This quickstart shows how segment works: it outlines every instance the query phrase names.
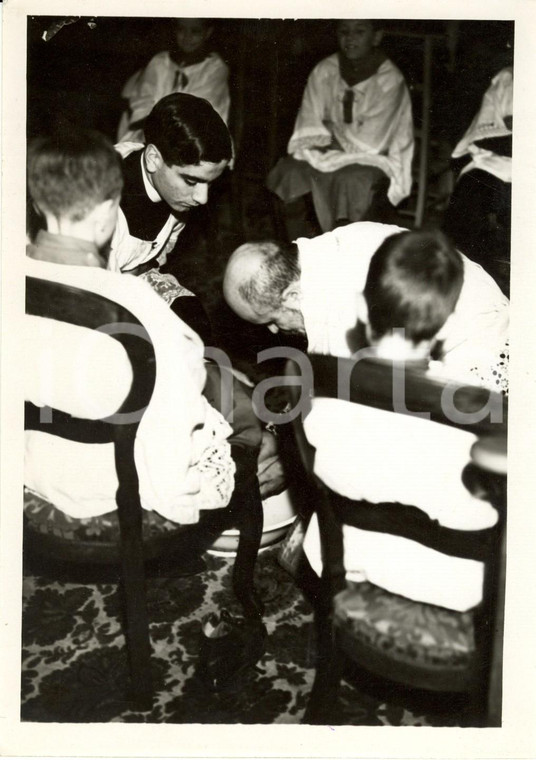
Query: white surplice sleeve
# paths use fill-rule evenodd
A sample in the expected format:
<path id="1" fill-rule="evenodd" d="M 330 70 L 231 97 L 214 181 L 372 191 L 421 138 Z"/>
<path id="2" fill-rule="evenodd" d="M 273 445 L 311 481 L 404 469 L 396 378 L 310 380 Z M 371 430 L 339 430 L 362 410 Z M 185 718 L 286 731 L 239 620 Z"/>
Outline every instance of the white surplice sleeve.
<path id="1" fill-rule="evenodd" d="M 228 81 L 229 75 L 228 67 L 218 54 L 212 53 L 209 57 L 199 64 L 194 65 L 185 69 L 188 82 L 183 90 L 204 99 L 208 100 L 227 125 L 228 124 L 230 107 L 230 98 Z"/>
<path id="2" fill-rule="evenodd" d="M 123 89 L 122 96 L 129 100 L 129 124 L 133 124 L 145 118 L 160 99 L 172 90 L 173 67 L 168 52 L 161 52 L 154 56 L 144 69 L 139 72 L 134 79 L 129 80 Z"/>
<path id="3" fill-rule="evenodd" d="M 299 159 L 303 159 L 303 151 L 308 148 L 329 145 L 332 139 L 331 133 L 322 121 L 330 119 L 330 93 L 333 75 L 323 61 L 313 69 L 309 76 L 295 124 L 294 131 L 288 145 L 288 153 Z"/>
<path id="4" fill-rule="evenodd" d="M 511 123 L 506 123 L 513 113 L 513 73 L 511 68 L 507 67 L 494 77 L 490 86 L 484 96 L 479 110 L 465 134 L 452 153 L 453 158 L 459 158 L 467 154 L 471 155 L 472 159 L 471 163 L 464 167 L 461 174 L 476 168 L 487 171 L 505 182 L 511 182 L 512 176 L 512 160 L 510 156 L 499 155 L 475 143 L 488 138 L 509 137 L 512 133 Z"/>

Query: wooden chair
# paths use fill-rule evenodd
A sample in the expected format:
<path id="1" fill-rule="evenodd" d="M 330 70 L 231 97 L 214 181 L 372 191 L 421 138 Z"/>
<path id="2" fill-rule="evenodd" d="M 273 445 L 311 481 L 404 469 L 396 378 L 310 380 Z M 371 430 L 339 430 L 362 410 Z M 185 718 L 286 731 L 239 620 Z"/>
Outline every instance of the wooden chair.
<path id="1" fill-rule="evenodd" d="M 133 370 L 133 383 L 129 394 L 116 414 L 101 420 L 80 419 L 48 407 L 37 407 L 27 401 L 25 411 L 25 430 L 37 430 L 84 443 L 113 443 L 119 485 L 116 496 L 119 530 L 93 538 L 90 530 L 68 536 L 49 531 L 25 516 L 24 551 L 71 563 L 107 564 L 121 562 L 125 610 L 125 634 L 130 666 L 131 682 L 129 697 L 141 708 L 148 708 L 152 702 L 151 653 L 145 584 L 145 561 L 185 553 L 194 538 L 208 547 L 231 524 L 240 527 L 240 536 L 233 576 L 233 588 L 248 617 L 259 617 L 262 611 L 253 586 L 253 571 L 262 533 L 262 507 L 258 515 L 242 497 L 257 486 L 246 479 L 234 488 L 243 510 L 228 508 L 205 512 L 198 525 L 175 526 L 157 515 L 143 511 L 140 501 L 138 477 L 134 459 L 134 444 L 139 423 L 152 395 L 156 370 L 154 350 L 151 343 L 136 333 L 144 328 L 134 315 L 116 303 L 94 293 L 28 276 L 26 288 L 26 313 L 94 329 L 111 324 L 125 324 L 126 330 L 110 335 L 125 347 Z M 41 506 L 56 509 L 42 500 Z M 147 517 L 153 517 L 153 522 L 147 525 Z"/>
<path id="2" fill-rule="evenodd" d="M 456 530 L 444 527 L 413 506 L 397 504 L 370 504 L 347 499 L 331 490 L 314 474 L 315 451 L 306 438 L 301 417 L 294 422 L 297 447 L 316 491 L 314 507 L 318 517 L 324 566 L 318 610 L 320 635 L 316 677 L 304 719 L 304 723 L 334 723 L 342 721 L 336 705 L 344 658 L 348 657 L 369 673 L 409 687 L 437 692 L 467 692 L 474 725 L 500 726 L 505 552 L 506 421 L 493 423 L 488 416 L 468 427 L 480 437 L 472 450 L 472 460 L 460 475 L 467 488 L 490 502 L 499 511 L 499 521 L 494 527 L 478 531 Z M 346 582 L 343 553 L 342 524 L 348 524 L 367 530 L 404 537 L 448 555 L 474 559 L 485 563 L 483 600 L 476 608 L 463 613 L 408 600 L 368 584 L 352 584 Z M 341 376 L 351 377 L 349 401 L 396 413 L 391 369 L 369 360 L 362 360 L 356 364 L 349 360 L 323 356 L 311 356 L 315 389 L 309 389 L 311 397 L 338 398 L 338 383 Z M 428 379 L 414 371 L 405 369 L 405 398 L 407 408 L 417 412 L 428 411 L 433 422 L 467 428 L 450 419 L 441 408 L 441 397 L 446 384 Z M 506 419 L 507 406 L 501 396 L 476 387 L 463 387 L 456 392 L 456 408 L 466 414 L 482 409 L 490 399 L 501 405 Z M 405 650 L 399 634 L 403 633 L 406 610 L 410 632 L 416 619 L 423 620 L 423 637 Z M 442 626 L 470 642 L 462 653 L 447 641 L 438 643 L 437 631 Z M 358 624 L 345 612 L 356 598 L 365 614 Z M 374 613 L 378 614 L 378 597 L 384 613 L 382 635 L 374 630 Z M 300 375 L 299 366 L 289 362 L 286 373 L 290 376 Z M 299 386 L 290 386 L 294 404 L 299 400 Z M 428 622 L 430 635 L 425 635 Z"/>

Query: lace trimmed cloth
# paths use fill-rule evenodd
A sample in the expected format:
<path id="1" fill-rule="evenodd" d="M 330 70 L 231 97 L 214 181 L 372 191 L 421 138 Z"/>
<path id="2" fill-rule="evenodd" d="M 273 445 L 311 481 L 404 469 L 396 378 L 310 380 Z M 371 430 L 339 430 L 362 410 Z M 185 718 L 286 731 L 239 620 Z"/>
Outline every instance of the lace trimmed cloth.
<path id="1" fill-rule="evenodd" d="M 206 446 L 206 437 L 198 439 L 194 433 L 193 441 L 195 464 L 189 470 L 187 478 L 190 495 L 186 493 L 174 509 L 167 506 L 161 510 L 143 508 L 142 513 L 144 538 L 176 530 L 179 526 L 198 522 L 200 509 L 212 509 L 224 506 L 230 501 L 234 486 L 235 465 L 230 452 L 230 445 L 221 437 L 228 434 L 229 426 L 221 416 L 207 404 L 207 416 L 206 425 L 211 432 L 213 443 Z M 101 541 L 117 540 L 119 533 L 117 511 L 82 518 L 73 517 L 30 489 L 24 488 L 24 514 L 35 530 L 69 539 L 93 539 Z"/>
<path id="2" fill-rule="evenodd" d="M 513 72 L 511 67 L 506 67 L 495 76 L 484 96 L 479 110 L 463 137 L 452 154 L 453 158 L 459 158 L 467 154 L 471 156 L 471 162 L 463 168 L 461 175 L 475 168 L 486 171 L 505 182 L 512 182 L 512 156 L 499 155 L 488 149 L 479 145 L 479 141 L 491 138 L 512 136 L 511 121 L 513 110 Z"/>
<path id="3" fill-rule="evenodd" d="M 505 396 L 508 396 L 509 390 L 509 379 L 508 375 L 509 355 L 509 342 L 506 342 L 495 363 L 490 365 L 487 372 L 481 367 L 472 367 L 470 371 L 472 377 L 477 380 L 478 384 L 490 389 L 501 393 Z"/>
<path id="4" fill-rule="evenodd" d="M 195 497 L 195 509 L 212 509 L 228 504 L 233 492 L 236 467 L 231 455 L 231 448 L 227 439 L 232 433 L 232 428 L 218 411 L 205 399 L 206 413 L 204 428 L 205 435 L 200 438 L 201 450 L 197 452 L 197 434 L 193 433 L 193 455 L 196 459 L 195 467 L 190 469 L 196 472 L 202 485 L 201 492 Z M 206 436 L 207 431 L 211 436 L 213 442 L 207 445 Z M 173 519 L 172 514 L 165 514 L 168 518 Z"/>
<path id="5" fill-rule="evenodd" d="M 494 361 L 480 359 L 467 369 L 462 370 L 458 369 L 454 374 L 450 366 L 446 366 L 442 361 L 434 360 L 429 363 L 429 367 L 431 375 L 442 379 L 453 380 L 463 384 L 477 385 L 506 396 L 509 394 L 509 378 L 508 374 L 509 356 L 509 341 L 507 340 L 498 352 Z"/>
<path id="6" fill-rule="evenodd" d="M 152 268 L 139 277 L 146 281 L 157 294 L 170 306 L 175 299 L 184 296 L 195 296 L 192 292 L 180 284 L 176 278 L 171 274 L 160 272 L 157 268 Z"/>

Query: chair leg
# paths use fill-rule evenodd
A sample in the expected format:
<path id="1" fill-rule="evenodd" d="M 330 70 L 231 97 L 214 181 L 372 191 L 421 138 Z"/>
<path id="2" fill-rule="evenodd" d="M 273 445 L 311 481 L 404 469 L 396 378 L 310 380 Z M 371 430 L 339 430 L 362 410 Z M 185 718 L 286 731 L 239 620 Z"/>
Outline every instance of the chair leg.
<path id="1" fill-rule="evenodd" d="M 129 659 L 131 679 L 130 699 L 138 709 L 148 710 L 152 707 L 153 690 L 150 661 L 151 657 L 151 651 L 146 603 L 145 578 L 134 568 L 129 560 L 123 560 L 123 584 L 126 612 L 126 628 L 125 635 Z"/>
<path id="2" fill-rule="evenodd" d="M 236 596 L 243 608 L 245 616 L 251 618 L 261 618 L 264 611 L 264 606 L 254 586 L 254 570 L 262 536 L 263 518 L 262 502 L 258 493 L 258 499 L 253 497 L 247 507 L 247 513 L 240 523 L 240 532 L 236 558 L 233 570 L 233 588 Z"/>
<path id="3" fill-rule="evenodd" d="M 506 560 L 506 532 L 504 527 L 494 548 L 493 559 L 487 564 L 484 582 L 484 598 L 488 603 L 475 612 L 475 645 L 477 653 L 477 668 L 470 697 L 470 707 L 476 719 L 476 725 L 484 727 L 500 727 L 502 723 L 502 694 L 505 578 Z M 504 504 L 506 494 L 496 496 L 495 504 Z"/>
<path id="4" fill-rule="evenodd" d="M 331 616 L 318 612 L 317 619 L 318 651 L 315 678 L 305 713 L 302 719 L 302 724 L 323 725 L 334 725 L 341 724 L 341 718 L 338 706 L 338 698 L 343 669 L 344 656 L 337 646 L 335 630 L 331 622 Z"/>
<path id="5" fill-rule="evenodd" d="M 254 569 L 261 542 L 263 526 L 263 509 L 256 472 L 257 450 L 232 445 L 232 454 L 236 467 L 235 486 L 230 503 L 225 510 L 215 510 L 211 513 L 207 512 L 203 519 L 206 523 L 205 530 L 200 533 L 194 548 L 200 553 L 206 550 L 223 531 L 233 527 L 239 529 L 239 538 L 236 558 L 234 563 L 232 580 L 233 590 L 244 611 L 244 615 L 249 618 L 261 619 L 264 609 L 262 602 L 254 587 Z"/>
<path id="6" fill-rule="evenodd" d="M 134 463 L 133 451 L 134 439 L 132 432 L 125 427 L 122 437 L 116 444 L 116 463 L 120 483 L 117 493 L 118 516 L 120 525 L 123 584 L 125 603 L 125 635 L 130 666 L 131 680 L 131 698 L 139 709 L 151 709 L 153 693 L 151 670 L 151 648 L 147 607 L 142 529 L 142 509 L 139 499 L 138 481 Z"/>
<path id="7" fill-rule="evenodd" d="M 262 618 L 264 606 L 254 586 L 254 569 L 261 542 L 263 526 L 263 515 L 262 502 L 256 472 L 256 456 L 235 457 L 235 461 L 237 465 L 237 471 L 241 476 L 237 481 L 233 501 L 236 524 L 240 531 L 237 552 L 233 570 L 233 588 L 236 596 L 243 608 L 245 616 L 251 618 Z"/>
<path id="8" fill-rule="evenodd" d="M 122 536 L 122 569 L 125 606 L 125 635 L 130 667 L 131 681 L 130 698 L 141 709 L 151 709 L 153 693 L 151 670 L 151 649 L 147 608 L 143 548 L 141 537 L 141 507 L 139 517 L 140 523 L 139 530 L 123 524 L 121 528 Z"/>

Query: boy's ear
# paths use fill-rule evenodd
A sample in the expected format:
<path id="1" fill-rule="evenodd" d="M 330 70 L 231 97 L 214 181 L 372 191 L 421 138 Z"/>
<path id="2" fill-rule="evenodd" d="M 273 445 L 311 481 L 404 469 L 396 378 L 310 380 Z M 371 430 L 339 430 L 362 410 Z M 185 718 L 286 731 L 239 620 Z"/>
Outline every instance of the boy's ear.
<path id="1" fill-rule="evenodd" d="M 98 268 L 102 268 L 102 258 L 93 252 L 89 251 L 84 254 L 85 263 L 84 266 Z"/>
<path id="2" fill-rule="evenodd" d="M 33 209 L 37 215 L 41 217 L 45 217 L 46 216 L 45 211 L 42 210 L 34 200 L 31 200 L 31 204 Z"/>
<path id="3" fill-rule="evenodd" d="M 367 303 L 365 297 L 363 293 L 359 293 L 357 299 L 357 316 L 360 322 L 365 325 L 369 325 L 369 316 Z"/>
<path id="4" fill-rule="evenodd" d="M 117 215 L 116 207 L 118 203 L 118 199 L 108 199 L 98 204 L 92 211 L 87 219 L 92 221 L 96 235 L 96 241 L 102 232 L 108 228 L 111 220 L 111 216 L 114 212 Z"/>
<path id="5" fill-rule="evenodd" d="M 103 223 L 108 220 L 110 213 L 111 213 L 115 203 L 114 199 L 108 199 L 98 204 L 94 209 L 92 213 L 96 221 Z"/>
<path id="6" fill-rule="evenodd" d="M 144 157 L 145 165 L 147 172 L 151 174 L 155 172 L 160 168 L 163 163 L 163 159 L 161 153 L 155 145 L 149 143 L 146 147 L 144 153 Z"/>
<path id="7" fill-rule="evenodd" d="M 301 300 L 301 287 L 300 282 L 297 280 L 288 285 L 281 295 L 281 305 L 287 308 L 299 309 Z"/>

